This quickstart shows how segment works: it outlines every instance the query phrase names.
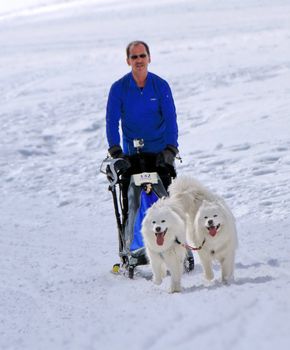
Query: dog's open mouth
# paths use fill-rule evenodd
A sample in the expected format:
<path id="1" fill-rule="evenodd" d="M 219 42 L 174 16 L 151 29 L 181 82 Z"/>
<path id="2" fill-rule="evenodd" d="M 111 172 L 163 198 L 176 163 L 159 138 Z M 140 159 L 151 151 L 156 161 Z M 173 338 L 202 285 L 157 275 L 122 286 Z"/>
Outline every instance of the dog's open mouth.
<path id="1" fill-rule="evenodd" d="M 220 224 L 219 224 L 216 226 L 212 225 L 207 227 L 208 230 L 210 235 L 213 237 L 217 234 L 219 227 L 220 229 Z"/>
<path id="2" fill-rule="evenodd" d="M 164 231 L 156 232 L 155 231 L 156 241 L 157 245 L 162 246 L 164 242 L 164 238 L 167 231 L 167 227 Z"/>

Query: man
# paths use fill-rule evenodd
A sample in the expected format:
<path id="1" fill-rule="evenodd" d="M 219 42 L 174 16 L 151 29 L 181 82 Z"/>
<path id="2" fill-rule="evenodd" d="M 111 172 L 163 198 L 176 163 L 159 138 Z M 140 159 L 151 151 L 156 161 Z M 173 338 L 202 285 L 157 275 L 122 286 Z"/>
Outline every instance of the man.
<path id="1" fill-rule="evenodd" d="M 132 71 L 113 84 L 110 90 L 107 106 L 106 123 L 107 138 L 109 146 L 108 152 L 114 158 L 119 158 L 126 157 L 130 159 L 137 151 L 133 143 L 133 139 L 141 139 L 145 142 L 141 153 L 155 155 L 150 160 L 155 159 L 155 165 L 161 168 L 163 173 L 163 179 L 166 171 L 168 176 L 175 174 L 174 169 L 174 160 L 178 152 L 178 131 L 175 106 L 170 88 L 166 81 L 154 74 L 148 71 L 148 66 L 151 61 L 150 51 L 148 45 L 142 41 L 132 41 L 127 47 L 126 51 L 128 64 Z M 120 120 L 122 131 L 122 148 L 121 146 L 119 128 Z M 170 183 L 165 183 L 166 188 Z"/>
<path id="2" fill-rule="evenodd" d="M 123 216 L 122 225 L 124 229 L 124 242 L 133 237 L 130 247 L 130 251 L 138 252 L 143 245 L 141 237 L 141 224 L 147 208 L 157 199 L 151 191 L 147 197 L 142 190 L 143 201 L 135 200 L 140 197 L 141 188 L 129 187 L 131 175 L 145 171 L 157 171 L 164 186 L 164 194 L 160 193 L 159 196 L 165 195 L 171 179 L 176 176 L 174 164 L 175 157 L 178 153 L 178 131 L 175 106 L 170 88 L 167 82 L 155 74 L 148 72 L 148 66 L 151 61 L 149 46 L 144 41 L 135 41 L 128 44 L 126 49 L 127 61 L 132 71 L 113 84 L 110 90 L 107 106 L 106 123 L 107 138 L 109 146 L 108 151 L 112 158 L 121 158 L 129 161 L 130 166 L 122 175 L 120 186 L 122 194 L 122 212 Z M 189 269 L 193 270 L 194 260 L 191 252 L 188 252 Z M 134 144 L 135 139 L 141 140 L 142 148 L 137 149 Z M 136 265 L 145 263 L 140 255 L 137 259 Z M 120 137 L 119 128 L 120 120 L 122 131 L 122 148 Z M 120 256 L 122 256 L 123 248 L 120 248 Z M 128 195 L 131 199 L 128 204 Z M 137 208 L 141 202 L 140 209 Z"/>

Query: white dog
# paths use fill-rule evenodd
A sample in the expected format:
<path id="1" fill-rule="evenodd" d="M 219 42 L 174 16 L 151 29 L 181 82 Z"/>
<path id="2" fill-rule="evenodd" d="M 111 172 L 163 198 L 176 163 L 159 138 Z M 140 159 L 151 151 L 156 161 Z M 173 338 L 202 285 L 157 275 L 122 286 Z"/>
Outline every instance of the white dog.
<path id="1" fill-rule="evenodd" d="M 234 216 L 222 198 L 211 192 L 203 186 L 197 180 L 187 177 L 178 177 L 169 188 L 170 198 L 172 205 L 177 204 L 183 208 L 183 212 L 187 214 L 187 230 L 186 234 L 188 242 L 197 247 L 201 247 L 198 251 L 201 263 L 203 267 L 206 280 L 212 280 L 214 276 L 212 268 L 212 264 L 213 260 L 217 260 L 221 264 L 222 278 L 222 282 L 229 282 L 234 276 L 235 251 L 237 246 L 237 236 Z"/>
<path id="2" fill-rule="evenodd" d="M 222 278 L 222 282 L 230 282 L 234 275 L 235 250 L 237 246 L 237 240 L 235 222 L 233 216 L 227 207 L 219 201 L 213 202 L 209 202 L 205 200 L 200 207 L 194 220 L 193 241 L 204 246 L 198 251 L 204 271 L 206 279 L 212 280 L 214 276 L 212 268 L 212 261 L 217 260 L 221 264 Z"/>
<path id="3" fill-rule="evenodd" d="M 186 249 L 180 244 L 185 242 L 185 234 L 186 230 L 185 223 L 178 214 L 178 209 L 167 205 L 169 200 L 167 199 L 161 199 L 155 203 L 152 207 L 148 209 L 142 224 L 142 233 L 147 254 L 150 261 L 153 273 L 153 282 L 158 285 L 162 283 L 162 280 L 166 275 L 168 269 L 171 276 L 171 285 L 170 292 L 181 292 L 181 279 L 183 272 Z"/>

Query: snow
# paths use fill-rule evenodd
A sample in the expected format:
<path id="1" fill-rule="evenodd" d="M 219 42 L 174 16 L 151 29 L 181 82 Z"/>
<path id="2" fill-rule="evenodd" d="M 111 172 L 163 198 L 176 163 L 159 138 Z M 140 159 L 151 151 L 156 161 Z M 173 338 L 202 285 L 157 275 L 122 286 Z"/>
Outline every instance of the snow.
<path id="1" fill-rule="evenodd" d="M 59 1 L 16 0 L 0 4 L 0 87 L 1 103 L 0 194 L 0 349 L 42 349 L 111 349 L 133 347 L 139 349 L 223 349 L 285 349 L 289 347 L 290 291 L 289 227 L 290 185 L 289 97 L 290 89 L 290 1 L 286 0 L 226 0 L 180 1 L 174 0 L 152 1 Z M 236 263 L 236 281 L 228 287 L 219 282 L 219 266 L 215 267 L 215 280 L 211 283 L 205 283 L 197 255 L 195 272 L 183 276 L 183 293 L 168 294 L 169 276 L 160 287 L 152 284 L 150 266 L 139 267 L 136 278 L 131 280 L 110 273 L 113 263 L 118 262 L 118 243 L 112 203 L 106 179 L 98 170 L 106 154 L 105 123 L 104 119 L 107 94 L 112 83 L 128 71 L 125 59 L 125 45 L 137 37 L 150 43 L 152 58 L 150 70 L 168 80 L 172 88 L 178 113 L 182 163 L 177 165 L 179 174 L 192 175 L 212 190 L 224 197 L 236 216 L 239 240 Z"/>
<path id="2" fill-rule="evenodd" d="M 10 0 L 9 1 L 2 0 L 0 4 L 0 20 L 6 19 L 17 18 L 21 17 L 37 15 L 45 13 L 55 12 L 60 10 L 83 6 L 94 4 L 95 5 L 99 5 L 107 1 L 105 0 L 23 0 Z"/>

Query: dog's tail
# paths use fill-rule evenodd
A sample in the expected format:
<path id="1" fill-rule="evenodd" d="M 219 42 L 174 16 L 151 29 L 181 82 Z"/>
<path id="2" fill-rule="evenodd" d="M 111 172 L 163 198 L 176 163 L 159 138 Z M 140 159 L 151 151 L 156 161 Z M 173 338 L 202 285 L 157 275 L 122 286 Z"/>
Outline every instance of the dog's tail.
<path id="1" fill-rule="evenodd" d="M 196 200 L 214 200 L 215 196 L 205 187 L 197 180 L 191 177 L 183 176 L 179 176 L 181 177 L 176 178 L 169 187 L 169 189 L 168 189 L 170 197 L 183 197 L 187 195 L 192 196 L 190 197 Z"/>

